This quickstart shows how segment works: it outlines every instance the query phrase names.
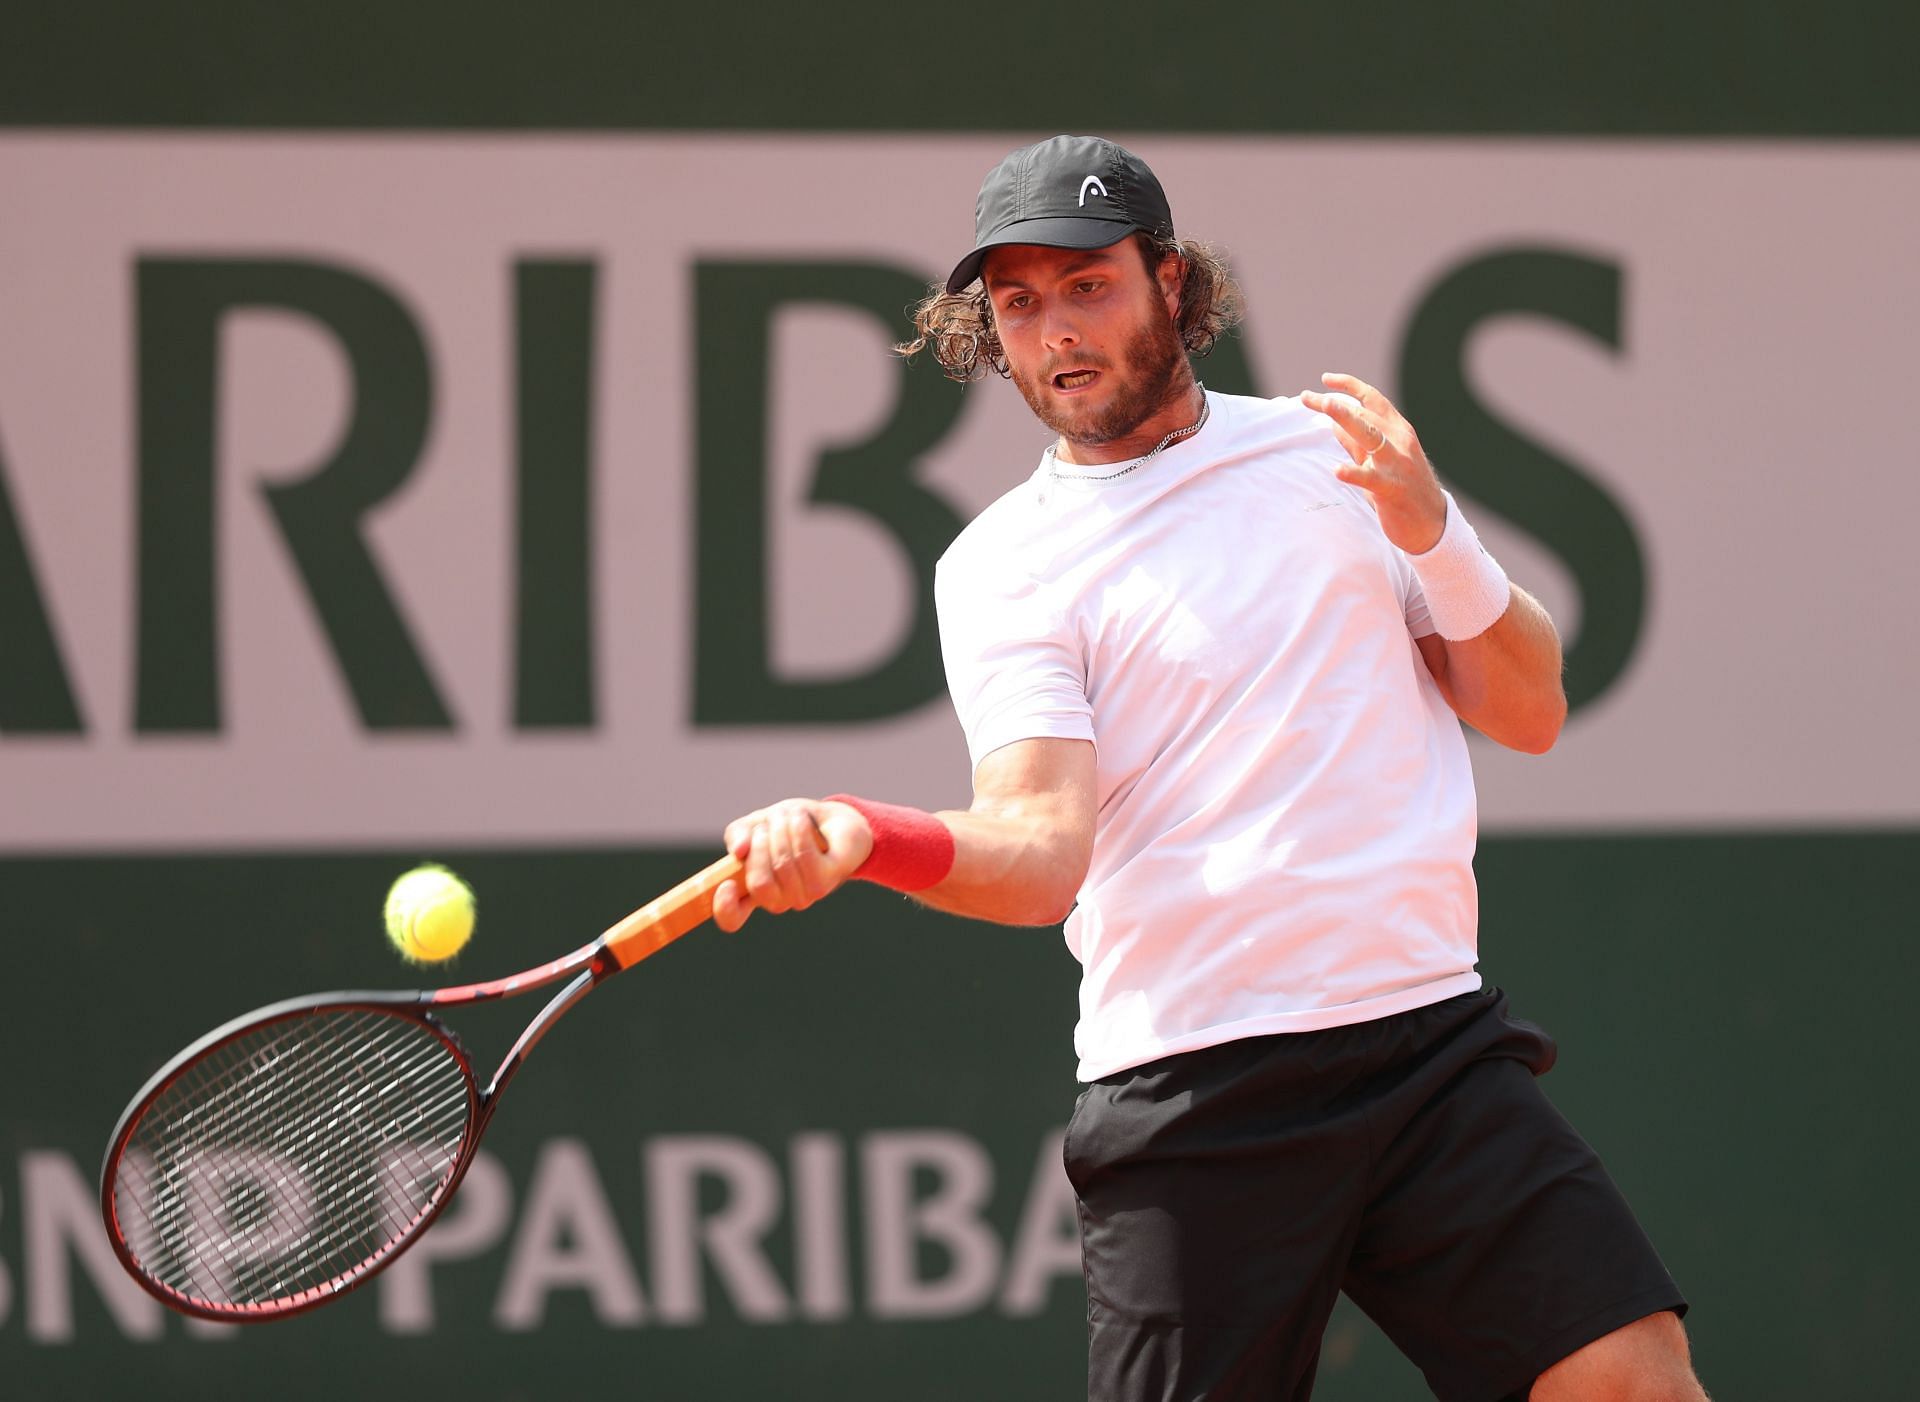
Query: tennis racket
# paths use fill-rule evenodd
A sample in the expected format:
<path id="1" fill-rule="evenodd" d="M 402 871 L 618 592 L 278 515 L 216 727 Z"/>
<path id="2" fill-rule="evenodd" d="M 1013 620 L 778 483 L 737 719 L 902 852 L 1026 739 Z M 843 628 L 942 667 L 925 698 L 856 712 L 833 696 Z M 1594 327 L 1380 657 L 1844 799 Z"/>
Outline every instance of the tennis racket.
<path id="1" fill-rule="evenodd" d="M 111 1245 L 134 1279 L 168 1306 L 191 1315 L 228 1322 L 279 1318 L 323 1304 L 370 1278 L 421 1235 L 456 1191 L 507 1084 L 531 1048 L 592 988 L 709 919 L 716 888 L 742 871 L 729 855 L 626 917 L 593 942 L 561 958 L 508 978 L 429 991 L 325 993 L 272 1004 L 215 1029 L 174 1056 L 136 1095 L 113 1131 L 102 1169 L 101 1204 Z M 435 1009 L 520 995 L 565 980 L 563 987 L 527 1025 L 483 1090 L 460 1040 L 434 1014 Z"/>

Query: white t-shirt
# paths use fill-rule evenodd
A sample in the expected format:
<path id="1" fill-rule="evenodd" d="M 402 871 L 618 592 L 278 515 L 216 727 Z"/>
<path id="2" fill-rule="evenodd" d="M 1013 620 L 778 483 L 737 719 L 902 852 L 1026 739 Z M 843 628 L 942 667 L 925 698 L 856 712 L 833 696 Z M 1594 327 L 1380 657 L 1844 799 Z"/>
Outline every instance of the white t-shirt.
<path id="1" fill-rule="evenodd" d="M 1412 566 L 1384 537 L 1368 496 L 1333 475 L 1346 456 L 1324 418 L 1296 402 L 1211 394 L 1207 425 L 1135 471 L 1100 482 L 1053 479 L 1048 463 L 982 513 L 951 545 L 937 568 L 936 594 L 948 682 L 975 763 L 1004 744 L 1037 736 L 1088 739 L 1096 744 L 1098 816 L 1092 863 L 1064 932 L 1083 970 L 1076 1044 L 1085 1081 L 1171 1054 L 1245 1037 L 1368 1021 L 1476 989 L 1475 799 L 1464 737 L 1413 642 L 1433 630 Z"/>

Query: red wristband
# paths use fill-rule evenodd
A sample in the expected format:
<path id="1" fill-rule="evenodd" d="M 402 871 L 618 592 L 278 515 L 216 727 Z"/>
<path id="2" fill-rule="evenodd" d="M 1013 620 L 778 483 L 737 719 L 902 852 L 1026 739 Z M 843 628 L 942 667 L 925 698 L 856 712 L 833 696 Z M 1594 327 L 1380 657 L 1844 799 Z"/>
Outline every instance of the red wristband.
<path id="1" fill-rule="evenodd" d="M 870 855 L 852 877 L 904 892 L 922 891 L 945 878 L 954 864 L 956 848 L 952 833 L 938 817 L 919 809 L 877 802 L 845 794 L 830 795 L 826 801 L 843 803 L 855 809 L 867 820 L 874 841 Z"/>

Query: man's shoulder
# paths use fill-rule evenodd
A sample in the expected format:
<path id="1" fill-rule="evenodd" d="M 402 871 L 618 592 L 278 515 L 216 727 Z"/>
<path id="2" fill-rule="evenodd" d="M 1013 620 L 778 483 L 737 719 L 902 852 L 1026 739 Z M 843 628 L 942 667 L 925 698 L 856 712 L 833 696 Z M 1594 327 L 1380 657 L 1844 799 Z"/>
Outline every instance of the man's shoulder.
<path id="1" fill-rule="evenodd" d="M 1317 452 L 1331 446 L 1338 450 L 1338 442 L 1326 417 L 1304 406 L 1297 395 L 1266 398 L 1256 396 L 1227 394 L 1208 391 L 1213 407 L 1229 430 L 1229 437 L 1239 443 L 1260 443 L 1278 451 L 1294 449 Z"/>
<path id="2" fill-rule="evenodd" d="M 1000 572 L 1008 554 L 1016 550 L 1033 535 L 1037 525 L 1034 479 L 1029 477 L 1014 486 L 977 514 L 952 540 L 939 560 L 937 568 L 943 574 L 967 571 L 981 564 Z"/>

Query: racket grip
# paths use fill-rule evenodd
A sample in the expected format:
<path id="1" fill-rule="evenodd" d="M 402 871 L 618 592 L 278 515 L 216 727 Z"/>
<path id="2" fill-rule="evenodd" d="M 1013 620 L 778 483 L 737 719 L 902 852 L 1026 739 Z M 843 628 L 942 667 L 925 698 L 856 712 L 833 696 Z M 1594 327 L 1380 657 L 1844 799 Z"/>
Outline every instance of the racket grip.
<path id="1" fill-rule="evenodd" d="M 714 895 L 720 885 L 741 875 L 743 867 L 730 853 L 635 911 L 607 930 L 600 941 L 622 970 L 652 954 L 712 917 Z"/>
<path id="2" fill-rule="evenodd" d="M 742 877 L 744 866 L 730 853 L 621 920 L 602 935 L 600 942 L 622 970 L 642 960 L 712 917 L 714 894 L 722 883 Z M 814 840 L 821 853 L 829 851 L 828 839 L 815 823 Z"/>

